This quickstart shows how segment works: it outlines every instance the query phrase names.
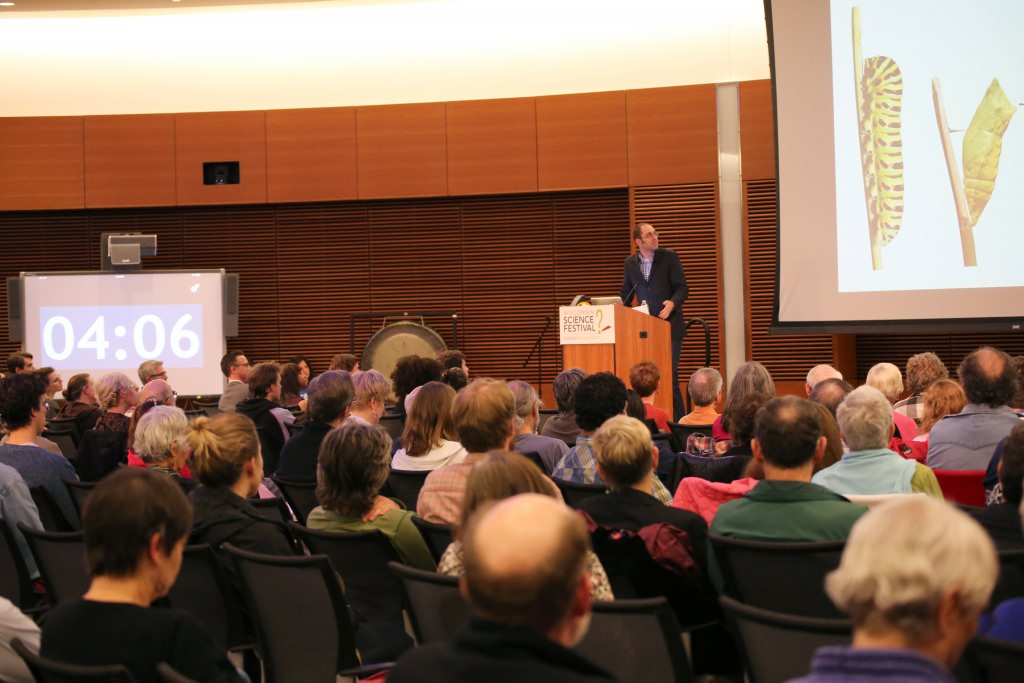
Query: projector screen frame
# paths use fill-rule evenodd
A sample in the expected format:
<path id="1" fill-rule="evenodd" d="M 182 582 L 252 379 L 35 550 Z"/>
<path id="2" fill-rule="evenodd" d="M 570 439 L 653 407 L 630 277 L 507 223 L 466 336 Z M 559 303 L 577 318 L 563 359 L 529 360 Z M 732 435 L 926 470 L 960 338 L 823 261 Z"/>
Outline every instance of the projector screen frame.
<path id="1" fill-rule="evenodd" d="M 773 6 L 773 0 L 763 0 L 768 47 L 770 80 L 770 90 L 772 101 L 772 125 L 775 153 L 775 181 L 776 197 L 775 247 L 776 253 L 772 319 L 768 329 L 769 335 L 790 334 L 922 334 L 987 332 L 1008 333 L 1024 333 L 1024 315 L 1018 316 L 971 318 L 954 318 L 861 320 L 779 321 L 782 256 L 781 243 L 782 199 L 781 184 L 776 54 Z"/>

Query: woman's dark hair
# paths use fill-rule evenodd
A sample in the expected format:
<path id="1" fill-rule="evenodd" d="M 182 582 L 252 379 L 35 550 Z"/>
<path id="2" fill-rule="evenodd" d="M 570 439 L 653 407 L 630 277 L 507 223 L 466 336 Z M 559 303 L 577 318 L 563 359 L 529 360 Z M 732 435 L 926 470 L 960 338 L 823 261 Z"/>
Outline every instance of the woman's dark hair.
<path id="1" fill-rule="evenodd" d="M 89 496 L 84 507 L 83 521 L 87 568 L 91 576 L 128 576 L 134 573 L 154 534 L 161 534 L 160 550 L 169 555 L 174 548 L 191 530 L 193 514 L 192 507 L 179 486 L 170 478 L 141 468 L 120 468 L 99 483 Z"/>
<path id="2" fill-rule="evenodd" d="M 445 370 L 440 381 L 457 391 L 468 385 L 468 377 L 462 368 L 456 367 Z"/>
<path id="3" fill-rule="evenodd" d="M 316 494 L 319 502 L 325 509 L 345 515 L 362 515 L 372 507 L 374 499 L 384 484 L 390 471 L 389 460 L 391 449 L 391 439 L 383 429 L 353 421 L 347 421 L 327 434 L 320 447 Z"/>
<path id="4" fill-rule="evenodd" d="M 646 409 L 642 399 L 639 393 L 632 389 L 627 389 L 626 415 L 639 420 L 644 423 L 646 419 Z"/>
<path id="5" fill-rule="evenodd" d="M 291 399 L 298 398 L 302 388 L 300 376 L 300 367 L 295 363 L 289 362 L 281 367 L 281 403 L 285 403 Z"/>
<path id="6" fill-rule="evenodd" d="M 402 445 L 407 455 L 414 457 L 427 455 L 432 449 L 441 446 L 443 440 L 450 440 L 456 438 L 452 416 L 452 407 L 456 393 L 451 387 L 440 382 L 429 382 L 418 389 L 407 417 L 402 436 Z"/>
<path id="7" fill-rule="evenodd" d="M 312 366 L 307 357 L 303 355 L 295 355 L 288 359 L 287 364 L 294 364 L 298 367 L 304 361 L 309 369 L 310 375 L 311 377 L 313 374 Z"/>
<path id="8" fill-rule="evenodd" d="M 249 394 L 251 398 L 265 398 L 271 387 L 279 381 L 280 377 L 280 369 L 276 363 L 260 363 L 251 369 L 248 378 Z"/>
<path id="9" fill-rule="evenodd" d="M 757 391 L 753 391 L 743 395 L 740 399 L 727 405 L 722 417 L 722 426 L 729 432 L 732 446 L 748 446 L 755 435 L 755 418 L 758 410 L 774 397 L 771 395 Z"/>
<path id="10" fill-rule="evenodd" d="M 354 355 L 349 353 L 339 353 L 332 357 L 329 367 L 329 370 L 340 370 L 348 372 L 352 372 L 358 364 L 359 362 L 358 358 Z"/>
<path id="11" fill-rule="evenodd" d="M 87 373 L 79 373 L 72 376 L 67 383 L 64 393 L 65 398 L 70 402 L 76 401 L 80 398 L 83 391 L 88 385 L 91 376 Z"/>
<path id="12" fill-rule="evenodd" d="M 398 406 L 403 406 L 405 398 L 412 390 L 429 382 L 441 380 L 442 368 L 441 363 L 435 359 L 422 357 L 414 355 L 399 358 L 390 377 Z"/>

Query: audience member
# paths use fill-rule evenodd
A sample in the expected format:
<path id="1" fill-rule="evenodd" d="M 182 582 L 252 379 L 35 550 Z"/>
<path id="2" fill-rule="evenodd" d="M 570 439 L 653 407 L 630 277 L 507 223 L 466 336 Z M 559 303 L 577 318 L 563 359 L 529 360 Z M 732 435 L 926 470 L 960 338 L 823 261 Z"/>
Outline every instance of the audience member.
<path id="1" fill-rule="evenodd" d="M 841 433 L 850 450 L 840 461 L 814 475 L 811 481 L 840 494 L 869 495 L 920 492 L 940 498 L 942 494 L 934 474 L 929 468 L 911 459 L 905 459 L 886 447 L 894 432 L 891 405 L 882 392 L 866 384 L 851 392 L 836 411 Z"/>
<path id="2" fill-rule="evenodd" d="M 404 417 L 406 413 L 405 400 L 408 394 L 418 387 L 432 381 L 440 381 L 442 372 L 441 363 L 434 359 L 412 355 L 399 358 L 390 377 L 396 400 L 393 413 Z"/>
<path id="3" fill-rule="evenodd" d="M 653 443 L 658 452 L 655 474 L 667 488 L 671 486 L 676 475 L 676 462 L 680 456 L 672 450 L 670 443 L 667 439 L 660 438 Z M 650 428 L 650 423 L 647 422 L 645 405 L 639 395 L 630 388 L 627 392 L 627 401 L 625 414 L 630 417 L 639 420 Z M 688 472 L 684 467 L 683 472 Z"/>
<path id="4" fill-rule="evenodd" d="M 450 349 L 438 353 L 436 357 L 442 366 L 442 371 L 457 368 L 462 370 L 468 378 L 469 375 L 469 368 L 466 362 L 465 355 L 462 351 L 454 349 Z"/>
<path id="5" fill-rule="evenodd" d="M 843 380 L 843 374 L 830 365 L 826 364 L 821 364 L 813 367 L 807 374 L 805 386 L 805 395 L 809 397 L 814 388 L 823 381 L 827 379 L 834 379 Z"/>
<path id="6" fill-rule="evenodd" d="M 7 359 L 7 369 L 9 374 L 29 374 L 35 371 L 32 354 L 24 351 L 17 351 L 10 354 Z"/>
<path id="7" fill-rule="evenodd" d="M 286 426 L 295 422 L 295 417 L 279 403 L 281 391 L 280 369 L 273 363 L 261 363 L 252 368 L 248 378 L 249 397 L 236 405 L 236 412 L 250 418 L 256 426 L 262 449 L 262 455 L 268 471 L 272 472 L 276 471 L 281 451 L 290 434 Z"/>
<path id="8" fill-rule="evenodd" d="M 412 403 L 408 410 L 402 437 L 402 447 L 395 453 L 390 466 L 396 470 L 433 470 L 443 466 L 464 461 L 467 450 L 455 439 L 456 435 L 452 419 L 452 407 L 456 394 L 452 388 L 438 381 L 432 381 L 414 390 Z"/>
<path id="9" fill-rule="evenodd" d="M 948 379 L 948 372 L 946 366 L 934 352 L 926 352 L 913 355 L 906 362 L 906 380 L 907 388 L 910 392 L 910 396 L 894 404 L 894 412 L 908 416 L 920 426 L 922 419 L 920 403 L 924 393 L 935 381 Z"/>
<path id="10" fill-rule="evenodd" d="M 312 373 L 311 365 L 306 357 L 302 355 L 296 355 L 288 359 L 287 364 L 294 364 L 298 367 L 299 375 L 299 385 L 304 388 L 309 384 Z"/>
<path id="11" fill-rule="evenodd" d="M 898 367 L 890 363 L 878 363 L 869 370 L 866 379 L 866 384 L 879 390 L 891 404 L 895 404 L 898 400 L 903 391 L 903 383 L 902 376 Z M 893 421 L 897 437 L 905 442 L 911 441 L 917 434 L 917 424 L 913 419 L 900 412 L 893 411 Z"/>
<path id="12" fill-rule="evenodd" d="M 1024 355 L 1018 355 L 1011 358 L 1011 363 L 1016 373 L 1017 385 L 1017 389 L 1014 396 L 1009 403 L 1010 407 L 1020 416 L 1024 419 Z"/>
<path id="13" fill-rule="evenodd" d="M 35 444 L 35 439 L 45 428 L 45 385 L 34 373 L 10 375 L 0 380 L 0 416 L 9 436 L 7 442 L 0 446 L 0 463 L 15 468 L 28 487 L 40 486 L 47 490 L 62 514 L 72 527 L 78 528 L 79 518 L 63 480 L 78 481 L 75 469 L 67 459 L 44 450 Z"/>
<path id="14" fill-rule="evenodd" d="M 310 512 L 307 522 L 308 528 L 337 532 L 359 532 L 379 530 L 388 538 L 403 563 L 427 571 L 435 571 L 436 565 L 423 538 L 412 522 L 413 512 L 404 510 L 379 494 L 389 475 L 388 459 L 391 451 L 390 437 L 380 428 L 349 421 L 330 431 L 321 445 L 318 473 L 317 496 L 320 505 Z M 375 506 L 384 505 L 388 511 L 378 516 L 373 515 Z"/>
<path id="15" fill-rule="evenodd" d="M 43 380 L 46 385 L 47 412 L 46 416 L 48 420 L 58 416 L 60 410 L 60 406 L 57 401 L 56 394 L 62 391 L 64 387 L 62 378 L 57 370 L 51 367 L 44 367 L 37 370 L 36 374 Z"/>
<path id="16" fill-rule="evenodd" d="M 346 420 L 355 393 L 353 380 L 347 372 L 331 370 L 316 377 L 310 384 L 308 392 L 308 419 L 303 429 L 290 438 L 283 446 L 275 474 L 285 480 L 292 482 L 310 483 L 316 481 L 318 456 L 322 442 L 329 432 Z"/>
<path id="17" fill-rule="evenodd" d="M 823 457 L 828 444 L 822 429 L 818 407 L 809 401 L 788 396 L 773 399 L 760 408 L 756 416 L 755 437 L 751 443 L 755 459 L 763 466 L 764 478 L 743 497 L 720 506 L 711 525 L 712 533 L 743 538 L 778 541 L 825 541 L 846 539 L 854 522 L 867 510 L 863 506 L 853 504 L 843 497 L 811 481 L 814 467 Z"/>
<path id="18" fill-rule="evenodd" d="M 452 408 L 452 420 L 460 442 L 467 452 L 463 461 L 438 468 L 431 472 L 425 480 L 417 502 L 417 514 L 427 521 L 449 525 L 455 525 L 459 518 L 467 479 L 475 464 L 491 450 L 508 450 L 515 433 L 515 398 L 505 382 L 488 378 L 478 378 L 456 395 Z"/>
<path id="19" fill-rule="evenodd" d="M 349 419 L 369 425 L 378 425 L 386 409 L 386 403 L 391 394 L 391 386 L 389 381 L 378 371 L 372 369 L 355 373 L 352 377 L 354 393 L 349 412 Z"/>
<path id="20" fill-rule="evenodd" d="M 541 435 L 562 440 L 570 447 L 575 445 L 578 432 L 574 410 L 575 398 L 575 392 L 583 378 L 587 376 L 586 372 L 578 368 L 571 368 L 560 373 L 555 377 L 552 387 L 558 411 L 557 415 L 547 419 L 541 427 Z"/>
<path id="21" fill-rule="evenodd" d="M 5 597 L 0 596 L 0 679 L 9 683 L 35 683 L 35 679 L 24 662 L 11 646 L 11 641 L 16 637 L 33 651 L 38 651 L 40 640 L 40 630 L 34 621 L 27 616 L 15 605 Z"/>
<path id="22" fill-rule="evenodd" d="M 537 434 L 537 426 L 542 402 L 534 388 L 527 381 L 515 380 L 507 383 L 516 400 L 516 434 L 512 447 L 518 453 L 536 453 L 543 463 L 545 472 L 549 474 L 568 450 L 568 446 L 560 439 Z"/>
<path id="23" fill-rule="evenodd" d="M 332 357 L 328 370 L 339 370 L 351 373 L 354 373 L 360 370 L 359 365 L 359 360 L 355 355 L 347 353 L 339 353 Z"/>
<path id="24" fill-rule="evenodd" d="M 156 379 L 168 381 L 168 374 L 164 367 L 163 360 L 147 360 L 141 363 L 137 372 L 139 378 L 142 386 Z"/>
<path id="25" fill-rule="evenodd" d="M 737 456 L 744 459 L 743 466 L 753 458 L 753 453 L 751 445 L 755 432 L 755 422 L 757 411 L 774 396 L 754 390 L 745 394 L 740 398 L 729 402 L 723 412 L 721 418 L 722 427 L 730 434 L 729 446 L 721 455 L 728 456 Z"/>
<path id="26" fill-rule="evenodd" d="M 776 393 L 775 386 L 770 374 L 763 365 L 755 361 L 748 361 L 738 368 L 730 384 L 728 396 L 723 411 L 723 415 L 716 419 L 712 426 L 712 436 L 716 442 L 730 442 L 730 434 L 723 426 L 723 416 L 730 411 L 731 406 L 737 404 L 745 398 L 747 394 L 754 393 L 765 394 L 769 397 L 774 397 Z"/>
<path id="27" fill-rule="evenodd" d="M 283 524 L 266 519 L 248 501 L 257 491 L 264 476 L 259 437 L 251 420 L 239 413 L 219 413 L 212 418 L 195 417 L 189 425 L 187 442 L 192 454 L 192 467 L 200 486 L 189 495 L 194 509 L 194 520 L 189 543 L 206 543 L 217 550 L 226 543 L 255 552 L 284 555 L 293 554 L 293 548 L 289 533 Z M 222 557 L 223 564 L 231 571 L 231 565 Z"/>
<path id="28" fill-rule="evenodd" d="M 532 463 L 518 453 L 501 451 L 495 451 L 490 453 L 474 467 L 468 478 L 460 521 L 456 529 L 456 537 L 443 554 L 438 566 L 438 573 L 461 577 L 464 573 L 463 549 L 459 535 L 467 526 L 473 515 L 488 504 L 524 493 L 537 493 L 561 500 L 561 495 L 550 479 L 542 474 Z M 588 551 L 587 570 L 590 574 L 594 600 L 613 601 L 614 597 L 606 571 L 593 551 Z"/>
<path id="29" fill-rule="evenodd" d="M 1024 548 L 1020 512 L 1021 501 L 1024 496 L 1024 421 L 1013 428 L 1010 434 L 1001 444 L 1001 456 L 997 471 L 1003 501 L 982 508 L 968 507 L 967 512 L 985 528 L 999 548 Z"/>
<path id="30" fill-rule="evenodd" d="M 188 420 L 184 412 L 177 407 L 158 405 L 150 409 L 138 422 L 135 434 L 134 451 L 145 467 L 159 474 L 169 477 L 187 494 L 197 486 L 192 479 L 181 474 L 189 453 L 187 441 Z"/>
<path id="31" fill-rule="evenodd" d="M 483 678 L 495 683 L 530 680 L 557 683 L 578 683 L 614 680 L 611 676 L 571 651 L 586 633 L 593 591 L 587 571 L 587 552 L 590 548 L 589 536 L 582 520 L 559 502 L 539 494 L 524 494 L 501 501 L 474 516 L 463 535 L 464 575 L 462 579 L 463 592 L 472 609 L 473 619 L 451 642 L 421 646 L 406 653 L 388 675 L 389 683 L 424 682 L 475 683 Z"/>
<path id="32" fill-rule="evenodd" d="M 687 391 L 694 409 L 679 420 L 679 424 L 700 426 L 711 425 L 719 418 L 720 414 L 715 407 L 722 397 L 723 381 L 721 374 L 713 368 L 706 367 L 699 369 L 692 374 L 687 385 Z"/>
<path id="33" fill-rule="evenodd" d="M 110 475 L 91 492 L 84 514 L 86 560 L 92 583 L 83 597 L 64 601 L 49 611 L 42 633 L 40 654 L 49 659 L 79 665 L 124 665 L 138 682 L 161 680 L 155 671 L 157 663 L 166 662 L 183 675 L 198 681 L 243 681 L 201 622 L 190 613 L 170 608 L 149 608 L 153 601 L 167 594 L 181 567 L 182 555 L 193 514 L 182 491 L 167 479 L 149 471 L 125 468 Z"/>
<path id="34" fill-rule="evenodd" d="M 239 402 L 248 398 L 249 394 L 248 380 L 250 364 L 244 352 L 236 350 L 227 352 L 220 361 L 220 368 L 227 382 L 218 403 L 218 409 L 222 412 L 233 412 Z"/>
<path id="35" fill-rule="evenodd" d="M 458 391 L 468 385 L 468 375 L 460 368 L 448 368 L 442 373 L 441 380 L 444 384 L 450 386 L 453 390 Z"/>
<path id="36" fill-rule="evenodd" d="M 94 428 L 102 415 L 102 411 L 97 406 L 97 399 L 92 377 L 85 372 L 71 376 L 64 394 L 66 401 L 58 416 L 67 419 L 74 419 L 81 434 L 90 429 Z"/>
<path id="37" fill-rule="evenodd" d="M 591 444 L 591 439 L 600 426 L 610 418 L 624 413 L 627 396 L 625 384 L 618 378 L 610 373 L 598 373 L 584 378 L 577 388 L 575 395 L 575 417 L 580 431 L 575 444 L 557 464 L 552 473 L 553 477 L 571 482 L 591 484 L 604 482 L 598 470 L 598 463 Z M 672 497 L 661 480 L 655 477 L 652 481 L 650 493 L 664 505 L 670 505 Z"/>
<path id="38" fill-rule="evenodd" d="M 177 397 L 173 389 L 167 381 L 155 378 L 145 385 L 138 394 L 138 404 L 132 414 L 128 440 L 129 454 L 128 459 L 129 465 L 133 465 L 133 456 L 132 451 L 134 444 L 134 436 L 139 420 L 152 408 L 160 405 L 175 406 Z"/>
<path id="39" fill-rule="evenodd" d="M 853 681 L 899 681 L 903 683 L 954 683 L 950 672 L 977 628 L 980 613 L 988 601 L 996 580 L 998 565 L 993 545 L 981 528 L 964 513 L 941 502 L 921 497 L 910 497 L 885 503 L 869 511 L 854 526 L 844 550 L 840 567 L 827 577 L 826 590 L 837 606 L 852 617 L 854 632 L 851 646 L 825 646 L 816 651 L 809 675 L 790 683 L 845 683 Z"/>
<path id="40" fill-rule="evenodd" d="M 19 522 L 32 529 L 43 530 L 37 507 L 30 493 L 28 486 L 18 470 L 6 464 L 0 464 L 0 518 L 7 526 L 18 547 L 18 551 L 25 563 L 31 577 L 35 578 L 40 575 L 30 550 L 18 526 Z"/>
<path id="41" fill-rule="evenodd" d="M 846 397 L 853 389 L 852 385 L 842 379 L 834 378 L 830 378 L 821 381 L 813 388 L 809 396 L 809 400 L 822 405 L 826 407 L 831 413 L 835 417 L 837 413 L 838 406 L 844 401 Z"/>
<path id="42" fill-rule="evenodd" d="M 925 463 L 931 429 L 946 415 L 957 414 L 963 409 L 967 402 L 966 394 L 957 382 L 947 379 L 939 379 L 932 383 L 919 398 L 914 405 L 915 411 L 921 421 L 918 435 L 909 443 L 914 450 L 914 458 Z"/>
<path id="43" fill-rule="evenodd" d="M 958 374 L 969 403 L 957 414 L 948 415 L 932 428 L 929 440 L 927 460 L 929 466 L 938 469 L 967 470 L 984 470 L 989 464 L 996 446 L 1018 424 L 1020 419 L 1008 404 L 1016 392 L 1016 373 L 1006 353 L 990 347 L 983 347 L 969 354 L 959 365 Z"/>
<path id="44" fill-rule="evenodd" d="M 105 411 L 96 424 L 96 429 L 106 431 L 116 431 L 129 433 L 132 420 L 128 415 L 139 403 L 139 389 L 126 374 L 118 372 L 111 372 L 102 376 L 95 386 L 96 395 L 100 408 Z"/>
<path id="45" fill-rule="evenodd" d="M 669 431 L 668 423 L 671 419 L 668 411 L 658 407 L 654 404 L 661 377 L 660 370 L 654 362 L 647 360 L 643 360 L 633 366 L 629 372 L 629 379 L 631 387 L 642 399 L 645 409 L 645 419 L 653 419 L 660 431 Z"/>
<path id="46" fill-rule="evenodd" d="M 288 363 L 281 366 L 280 371 L 281 379 L 280 403 L 284 408 L 299 407 L 302 400 L 301 392 L 305 391 L 306 385 L 302 383 L 300 367 L 296 364 L 292 363 Z"/>

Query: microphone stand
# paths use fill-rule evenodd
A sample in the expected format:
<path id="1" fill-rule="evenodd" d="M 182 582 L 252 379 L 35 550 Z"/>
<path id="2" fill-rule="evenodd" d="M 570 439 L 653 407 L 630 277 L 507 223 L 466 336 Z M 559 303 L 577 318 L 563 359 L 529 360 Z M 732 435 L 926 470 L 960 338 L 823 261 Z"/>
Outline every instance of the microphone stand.
<path id="1" fill-rule="evenodd" d="M 538 356 L 538 376 L 537 391 L 540 392 L 543 381 L 543 351 L 542 342 L 545 335 L 551 324 L 553 317 L 552 315 L 547 315 L 545 325 L 539 334 L 534 345 L 523 364 L 522 367 L 526 368 L 536 352 Z"/>

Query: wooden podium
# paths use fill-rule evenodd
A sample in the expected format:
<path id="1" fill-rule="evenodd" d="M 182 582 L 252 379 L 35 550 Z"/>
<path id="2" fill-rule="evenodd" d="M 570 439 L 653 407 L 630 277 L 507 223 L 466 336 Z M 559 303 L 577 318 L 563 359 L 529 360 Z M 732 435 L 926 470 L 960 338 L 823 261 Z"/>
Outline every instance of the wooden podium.
<path id="1" fill-rule="evenodd" d="M 672 414 L 671 328 L 668 322 L 617 303 L 617 305 L 601 307 L 561 307 L 559 311 L 560 337 L 563 353 L 563 369 L 578 367 L 589 373 L 610 372 L 621 378 L 629 389 L 629 369 L 640 360 L 652 360 L 661 372 L 661 380 L 654 404 Z M 580 310 L 583 316 L 589 315 L 588 309 L 613 309 L 614 322 L 611 329 L 602 324 L 597 326 L 607 328 L 607 343 L 566 339 L 565 328 L 572 323 L 567 321 L 565 316 Z M 581 321 L 581 327 L 587 322 Z"/>

